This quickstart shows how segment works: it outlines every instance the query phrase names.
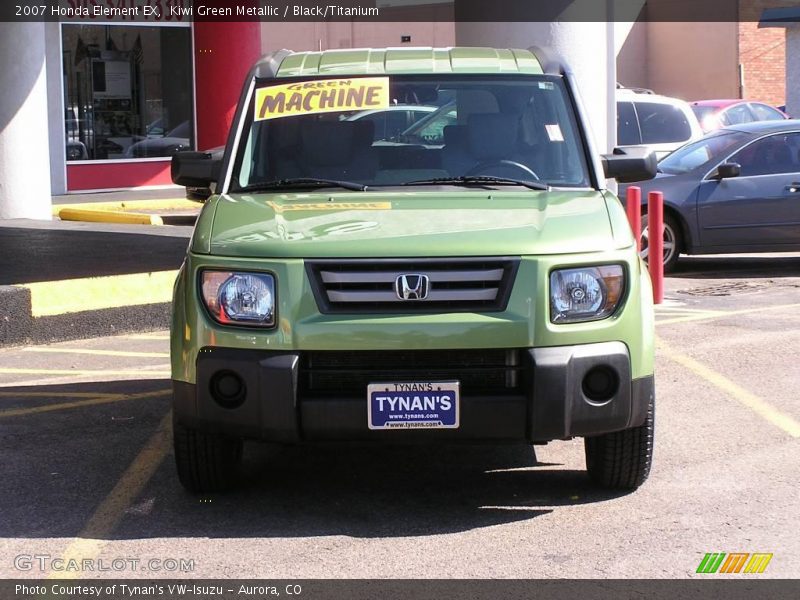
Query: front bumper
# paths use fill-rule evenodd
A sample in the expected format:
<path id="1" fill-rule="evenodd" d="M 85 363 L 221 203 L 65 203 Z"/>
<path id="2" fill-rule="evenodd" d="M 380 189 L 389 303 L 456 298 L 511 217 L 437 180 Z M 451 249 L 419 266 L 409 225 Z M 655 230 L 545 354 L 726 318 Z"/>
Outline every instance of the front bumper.
<path id="1" fill-rule="evenodd" d="M 178 422 L 204 430 L 259 440 L 293 443 L 320 440 L 374 440 L 378 441 L 473 440 L 542 442 L 579 436 L 590 436 L 638 426 L 644 423 L 648 406 L 654 395 L 653 376 L 632 379 L 628 347 L 619 341 L 592 344 L 513 350 L 514 365 L 506 367 L 513 384 L 461 395 L 460 426 L 456 429 L 434 429 L 368 430 L 366 388 L 319 393 L 304 383 L 309 379 L 308 353 L 214 348 L 205 348 L 199 353 L 197 363 L 197 385 L 174 380 L 174 412 Z M 235 409 L 222 406 L 212 398 L 212 378 L 223 370 L 235 373 L 245 382 L 245 393 Z M 618 385 L 608 396 L 598 400 L 587 397 L 584 382 L 586 374 L 597 367 L 615 373 Z M 423 368 L 408 380 L 431 380 L 431 373 Z M 462 377 L 476 377 L 465 370 Z M 376 375 L 378 381 L 385 381 L 384 376 Z M 369 380 L 370 374 L 359 373 Z"/>

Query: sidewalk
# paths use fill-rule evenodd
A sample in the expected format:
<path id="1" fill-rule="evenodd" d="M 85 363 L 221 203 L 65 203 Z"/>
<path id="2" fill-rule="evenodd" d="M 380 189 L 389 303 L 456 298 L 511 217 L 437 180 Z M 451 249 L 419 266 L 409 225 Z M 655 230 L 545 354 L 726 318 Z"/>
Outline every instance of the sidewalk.
<path id="1" fill-rule="evenodd" d="M 129 190 L 113 192 L 81 193 L 76 193 L 60 195 L 53 195 L 52 200 L 54 205 L 65 204 L 80 204 L 85 203 L 108 202 L 143 200 L 166 200 L 185 199 L 185 188 L 176 186 L 172 186 L 161 189 L 139 190 Z"/>
<path id="2" fill-rule="evenodd" d="M 0 346 L 50 342 L 133 331 L 169 328 L 172 285 L 185 253 L 192 230 L 192 226 L 162 226 L 23 220 L 0 220 Z"/>

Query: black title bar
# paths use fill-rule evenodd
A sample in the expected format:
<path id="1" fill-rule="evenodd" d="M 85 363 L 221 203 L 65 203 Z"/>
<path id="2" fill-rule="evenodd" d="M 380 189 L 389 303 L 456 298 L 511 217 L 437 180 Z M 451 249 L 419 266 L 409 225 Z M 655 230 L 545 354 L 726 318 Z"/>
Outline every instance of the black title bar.
<path id="1" fill-rule="evenodd" d="M 263 21 L 281 22 L 296 21 L 363 21 L 386 22 L 398 21 L 489 22 L 620 22 L 643 21 L 680 22 L 757 22 L 770 19 L 759 0 L 391 0 L 1 0 L 0 5 L 0 22 L 52 21 L 101 23 L 148 22 L 157 23 Z M 787 0 L 782 5 L 781 22 L 800 22 L 800 1 Z"/>

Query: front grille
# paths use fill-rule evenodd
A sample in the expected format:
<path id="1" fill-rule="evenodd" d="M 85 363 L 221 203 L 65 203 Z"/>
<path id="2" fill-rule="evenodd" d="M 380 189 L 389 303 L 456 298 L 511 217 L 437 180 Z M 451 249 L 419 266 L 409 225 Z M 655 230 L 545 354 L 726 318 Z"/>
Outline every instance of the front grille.
<path id="1" fill-rule="evenodd" d="M 461 383 L 460 391 L 462 396 L 497 395 L 518 393 L 521 387 L 522 369 L 520 362 L 520 351 L 516 349 L 487 349 L 481 350 L 316 351 L 306 352 L 301 355 L 300 376 L 300 386 L 303 393 L 314 396 L 335 395 L 365 395 L 369 383 L 416 382 L 457 380 Z"/>
<path id="2" fill-rule="evenodd" d="M 519 263 L 519 258 L 468 258 L 464 259 L 420 259 L 328 260 L 306 261 L 306 267 L 320 313 L 365 313 L 473 312 L 495 312 L 505 310 Z M 420 286 L 408 297 L 404 297 L 401 281 L 404 275 L 412 286 L 419 283 L 418 276 L 426 277 L 426 284 Z"/>

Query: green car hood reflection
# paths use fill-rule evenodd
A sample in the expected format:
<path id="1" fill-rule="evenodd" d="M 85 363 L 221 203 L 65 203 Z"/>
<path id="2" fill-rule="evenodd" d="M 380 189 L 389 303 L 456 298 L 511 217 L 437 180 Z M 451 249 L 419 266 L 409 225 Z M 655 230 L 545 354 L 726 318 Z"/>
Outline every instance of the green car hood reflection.
<path id="1" fill-rule="evenodd" d="M 193 251 L 221 256 L 263 258 L 385 257 L 481 255 L 485 256 L 555 254 L 604 251 L 616 247 L 604 196 L 596 191 L 504 191 L 471 189 L 467 192 L 415 191 L 404 192 L 308 193 L 231 194 L 214 198 L 203 210 L 214 215 L 202 215 L 193 245 Z"/>

